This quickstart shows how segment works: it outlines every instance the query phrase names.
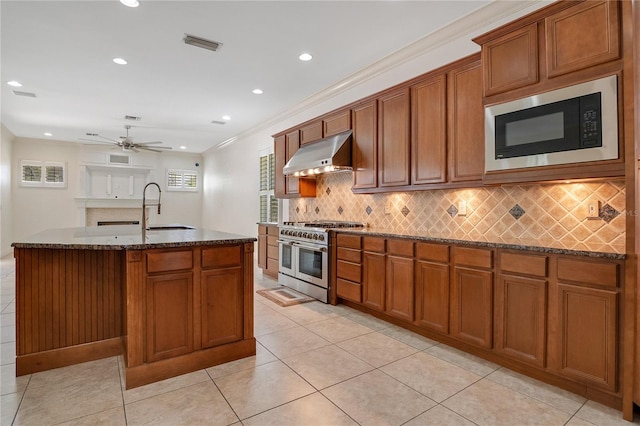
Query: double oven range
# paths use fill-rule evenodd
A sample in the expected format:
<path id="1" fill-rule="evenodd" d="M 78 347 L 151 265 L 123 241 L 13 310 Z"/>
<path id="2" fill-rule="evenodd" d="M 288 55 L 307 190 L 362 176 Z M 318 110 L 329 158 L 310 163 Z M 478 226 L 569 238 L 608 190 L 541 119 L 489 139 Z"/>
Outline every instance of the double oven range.
<path id="1" fill-rule="evenodd" d="M 337 228 L 364 228 L 366 224 L 355 222 L 329 221 L 316 221 L 312 222 L 286 222 L 279 226 L 279 271 L 278 280 L 279 284 L 289 287 L 299 292 L 317 299 L 325 303 L 329 303 L 329 278 L 332 268 L 330 264 L 330 230 Z"/>

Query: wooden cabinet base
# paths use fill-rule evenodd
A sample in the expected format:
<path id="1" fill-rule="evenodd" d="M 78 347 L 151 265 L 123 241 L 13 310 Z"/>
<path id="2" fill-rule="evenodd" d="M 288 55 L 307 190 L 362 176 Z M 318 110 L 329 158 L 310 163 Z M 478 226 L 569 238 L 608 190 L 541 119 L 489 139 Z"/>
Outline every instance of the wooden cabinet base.
<path id="1" fill-rule="evenodd" d="M 152 363 L 143 364 L 138 366 L 125 368 L 126 385 L 126 389 L 130 389 L 169 378 L 199 370 L 246 357 L 252 356 L 256 354 L 256 343 L 255 338 L 249 339 L 191 353 Z"/>
<path id="2" fill-rule="evenodd" d="M 123 352 L 123 343 L 122 338 L 118 337 L 105 340 L 67 347 L 23 355 L 16 356 L 16 375 L 20 376 L 90 361 L 121 355 Z"/>

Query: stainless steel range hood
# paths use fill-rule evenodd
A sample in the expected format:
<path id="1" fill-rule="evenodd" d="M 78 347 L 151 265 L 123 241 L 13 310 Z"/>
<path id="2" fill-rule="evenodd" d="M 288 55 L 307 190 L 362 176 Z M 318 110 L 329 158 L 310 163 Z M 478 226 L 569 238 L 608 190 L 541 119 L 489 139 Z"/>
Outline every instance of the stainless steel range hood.
<path id="1" fill-rule="evenodd" d="M 351 163 L 351 149 L 352 131 L 349 130 L 300 147 L 283 168 L 283 175 L 304 176 L 309 176 L 324 173 L 346 170 L 352 170 Z"/>

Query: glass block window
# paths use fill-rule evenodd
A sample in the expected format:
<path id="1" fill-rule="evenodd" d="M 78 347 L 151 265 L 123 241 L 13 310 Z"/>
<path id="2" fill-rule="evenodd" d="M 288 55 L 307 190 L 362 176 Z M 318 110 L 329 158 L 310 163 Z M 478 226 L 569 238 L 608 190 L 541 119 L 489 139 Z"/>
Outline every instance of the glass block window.
<path id="1" fill-rule="evenodd" d="M 35 161 L 25 160 L 21 162 L 21 186 L 40 187 L 66 187 L 66 167 L 65 163 Z"/>
<path id="2" fill-rule="evenodd" d="M 197 171 L 190 170 L 167 169 L 167 190 L 172 191 L 190 191 L 194 192 L 198 190 L 199 184 L 198 174 Z"/>
<path id="3" fill-rule="evenodd" d="M 279 200 L 274 196 L 275 182 L 275 157 L 273 153 L 266 153 L 259 158 L 259 165 L 260 169 L 259 178 L 259 222 L 277 222 L 279 214 Z"/>

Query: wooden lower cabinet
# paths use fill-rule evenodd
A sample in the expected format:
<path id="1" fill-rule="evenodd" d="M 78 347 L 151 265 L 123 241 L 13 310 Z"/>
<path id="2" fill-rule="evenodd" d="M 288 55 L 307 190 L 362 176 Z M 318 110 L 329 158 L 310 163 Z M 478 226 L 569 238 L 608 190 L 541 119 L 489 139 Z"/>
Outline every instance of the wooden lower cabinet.
<path id="1" fill-rule="evenodd" d="M 492 308 L 493 280 L 493 272 L 454 265 L 453 272 L 453 280 L 451 286 L 451 310 L 450 329 L 451 335 L 461 340 L 486 348 L 492 348 L 493 312 Z"/>
<path id="2" fill-rule="evenodd" d="M 386 275 L 386 255 L 382 253 L 365 252 L 363 252 L 362 272 L 363 276 L 362 280 L 363 290 L 363 304 L 368 307 L 383 312 L 385 311 L 386 291 L 386 285 L 385 281 Z"/>
<path id="3" fill-rule="evenodd" d="M 407 321 L 412 322 L 414 318 L 414 263 L 413 258 L 410 258 L 388 255 L 386 262 L 386 312 L 390 315 Z"/>
<path id="4" fill-rule="evenodd" d="M 618 311 L 617 307 L 618 295 L 616 291 L 590 288 L 560 283 L 558 287 L 558 322 L 559 374 L 604 388 L 615 392 L 617 384 L 617 349 L 618 345 L 617 328 L 617 321 Z"/>
<path id="5" fill-rule="evenodd" d="M 278 276 L 279 263 L 278 232 L 278 225 L 260 224 L 258 226 L 258 267 L 262 269 L 262 273 L 277 279 Z"/>
<path id="6" fill-rule="evenodd" d="M 147 278 L 146 293 L 146 345 L 145 362 L 153 362 L 193 352 L 193 274 L 189 272 L 179 273 L 158 275 Z"/>
<path id="7" fill-rule="evenodd" d="M 243 336 L 244 319 L 243 284 L 242 271 L 240 267 L 219 270 L 203 271 L 201 275 L 202 342 L 202 347 L 207 348 L 241 340 Z"/>
<path id="8" fill-rule="evenodd" d="M 430 261 L 417 261 L 415 267 L 415 322 L 418 326 L 444 333 L 449 333 L 449 265 Z"/>
<path id="9" fill-rule="evenodd" d="M 547 323 L 547 293 L 548 283 L 546 279 L 525 277 L 507 274 L 501 274 L 496 284 L 496 306 L 495 311 L 496 333 L 495 340 L 496 350 L 504 354 L 541 367 L 545 366 Z"/>

